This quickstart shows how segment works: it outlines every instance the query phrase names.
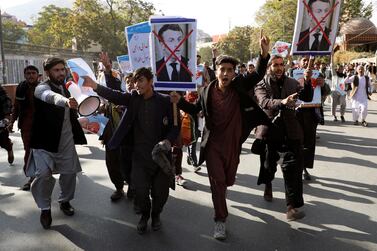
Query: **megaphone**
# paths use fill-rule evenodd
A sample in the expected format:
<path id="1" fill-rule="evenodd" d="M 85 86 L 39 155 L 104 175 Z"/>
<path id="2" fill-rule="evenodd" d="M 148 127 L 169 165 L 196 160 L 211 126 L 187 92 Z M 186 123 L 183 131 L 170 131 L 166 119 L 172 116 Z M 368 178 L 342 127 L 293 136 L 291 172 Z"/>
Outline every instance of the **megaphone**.
<path id="1" fill-rule="evenodd" d="M 79 86 L 73 81 L 69 81 L 65 84 L 67 89 L 70 93 L 73 98 L 75 98 L 78 103 L 78 113 L 82 116 L 88 116 L 92 114 L 97 110 L 100 105 L 100 100 L 98 96 L 90 96 L 83 93 Z"/>

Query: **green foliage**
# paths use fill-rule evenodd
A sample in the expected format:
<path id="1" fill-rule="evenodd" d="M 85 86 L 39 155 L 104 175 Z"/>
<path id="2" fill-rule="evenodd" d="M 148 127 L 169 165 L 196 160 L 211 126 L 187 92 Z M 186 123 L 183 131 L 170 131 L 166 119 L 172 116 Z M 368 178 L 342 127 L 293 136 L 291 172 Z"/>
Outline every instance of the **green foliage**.
<path id="1" fill-rule="evenodd" d="M 28 33 L 28 37 L 29 41 L 33 44 L 42 45 L 60 48 L 70 48 L 72 45 L 72 39 L 74 36 L 74 32 L 72 26 L 73 25 L 72 18 L 72 11 L 68 8 L 61 8 L 54 5 L 49 5 L 44 7 L 40 13 L 39 11 L 39 16 L 35 23 L 33 27 Z"/>
<path id="2" fill-rule="evenodd" d="M 209 47 L 203 47 L 199 49 L 198 53 L 201 57 L 201 59 L 202 63 L 207 61 L 211 66 L 212 62 L 212 48 L 208 46 Z"/>
<path id="3" fill-rule="evenodd" d="M 256 14 L 256 21 L 259 27 L 263 29 L 263 33 L 270 37 L 271 42 L 271 46 L 277 41 L 291 42 L 293 37 L 297 7 L 297 0 L 283 0 L 279 1 L 273 0 L 266 0 L 265 4 L 260 8 Z M 259 42 L 259 33 L 255 33 L 253 37 L 252 42 L 250 46 L 254 51 L 257 47 Z"/>
<path id="4" fill-rule="evenodd" d="M 232 29 L 229 33 L 227 37 L 218 42 L 217 47 L 222 54 L 230 55 L 237 58 L 242 62 L 247 62 L 250 58 L 250 51 L 249 47 L 251 42 L 251 37 L 255 28 L 248 26 L 242 27 L 236 27 Z"/>
<path id="5" fill-rule="evenodd" d="M 373 7 L 372 3 L 371 2 L 367 5 L 366 6 L 363 0 L 345 0 L 343 2 L 341 14 L 340 23 L 341 25 L 353 18 L 362 17 L 369 19 L 372 17 Z"/>
<path id="6" fill-rule="evenodd" d="M 72 9 L 60 8 L 53 5 L 46 6 L 39 14 L 34 27 L 29 33 L 29 39 L 32 43 L 56 47 L 69 48 L 72 46 L 72 38 L 76 39 L 78 49 L 87 50 L 95 43 L 101 45 L 103 51 L 107 51 L 111 57 L 122 54 L 126 54 L 127 50 L 124 31 L 125 27 L 139 22 L 146 21 L 153 15 L 155 10 L 153 5 L 147 2 L 140 0 L 108 0 L 104 1 L 98 0 L 76 0 Z"/>
<path id="7" fill-rule="evenodd" d="M 26 34 L 25 30 L 23 29 L 26 25 L 22 22 L 15 21 L 11 20 L 2 20 L 3 38 L 6 41 L 16 42 L 21 39 L 25 38 Z"/>

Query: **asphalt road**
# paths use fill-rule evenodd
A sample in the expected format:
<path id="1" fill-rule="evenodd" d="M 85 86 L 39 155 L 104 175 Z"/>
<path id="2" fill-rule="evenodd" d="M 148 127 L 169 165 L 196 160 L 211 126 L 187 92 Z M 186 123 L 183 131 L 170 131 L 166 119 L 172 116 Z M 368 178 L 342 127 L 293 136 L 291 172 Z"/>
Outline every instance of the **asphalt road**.
<path id="1" fill-rule="evenodd" d="M 304 182 L 305 218 L 296 222 L 286 222 L 285 215 L 284 187 L 281 171 L 277 171 L 277 176 L 273 183 L 274 201 L 268 202 L 264 201 L 262 196 L 264 187 L 256 185 L 259 163 L 258 156 L 250 154 L 251 138 L 244 144 L 236 184 L 228 190 L 228 202 L 229 216 L 227 222 L 228 240 L 221 242 L 213 239 L 213 212 L 209 184 L 205 167 L 198 174 L 194 173 L 192 167 L 183 162 L 184 176 L 188 181 L 186 188 L 177 187 L 176 191 L 171 191 L 169 200 L 162 215 L 163 229 L 157 232 L 149 230 L 143 237 L 137 234 L 136 227 L 139 217 L 134 214 L 131 200 L 124 199 L 116 203 L 112 203 L 109 198 L 113 190 L 104 162 L 104 149 L 98 141 L 96 135 L 87 135 L 89 145 L 77 147 L 83 171 L 78 177 L 76 197 L 71 203 L 76 209 L 76 214 L 72 217 L 67 217 L 60 211 L 57 201 L 60 186 L 56 185 L 53 195 L 52 212 L 53 222 L 50 230 L 44 230 L 39 223 L 39 211 L 30 193 L 18 189 L 27 180 L 22 173 L 23 151 L 19 131 L 11 135 L 13 141 L 16 160 L 11 167 L 7 162 L 7 155 L 5 149 L 0 149 L 0 250 L 173 250 L 361 250 L 377 250 L 377 101 L 376 93 L 369 103 L 368 127 L 354 126 L 351 121 L 351 112 L 347 110 L 346 123 L 332 122 L 329 110 L 330 104 L 326 103 L 325 112 L 326 125 L 318 128 L 320 138 L 317 142 L 315 167 L 311 172 L 314 179 L 309 182 Z"/>

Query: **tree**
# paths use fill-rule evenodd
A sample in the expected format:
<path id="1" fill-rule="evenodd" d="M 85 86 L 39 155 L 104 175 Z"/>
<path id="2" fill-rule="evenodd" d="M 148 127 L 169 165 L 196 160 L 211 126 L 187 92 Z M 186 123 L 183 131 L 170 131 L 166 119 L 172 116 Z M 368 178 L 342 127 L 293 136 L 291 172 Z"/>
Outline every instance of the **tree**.
<path id="1" fill-rule="evenodd" d="M 340 25 L 342 25 L 348 21 L 353 18 L 362 17 L 369 19 L 372 17 L 373 7 L 372 1 L 367 5 L 366 6 L 363 0 L 344 0 L 341 12 Z"/>
<path id="2" fill-rule="evenodd" d="M 201 57 L 201 61 L 204 62 L 210 62 L 208 63 L 212 64 L 212 48 L 208 46 L 207 47 L 203 47 L 199 49 L 198 53 Z"/>
<path id="3" fill-rule="evenodd" d="M 263 29 L 264 33 L 269 36 L 271 41 L 272 46 L 276 41 L 280 41 L 291 42 L 293 37 L 297 7 L 297 0 L 283 0 L 279 1 L 273 0 L 267 0 L 264 5 L 260 8 L 256 14 L 256 18 L 255 19 L 258 25 Z M 254 34 L 253 39 L 254 44 L 251 44 L 251 48 L 255 48 L 255 42 L 258 35 L 259 38 L 259 34 Z"/>
<path id="4" fill-rule="evenodd" d="M 6 41 L 16 42 L 26 37 L 26 32 L 23 28 L 27 25 L 26 24 L 20 21 L 8 20 L 3 20 L 2 24 L 3 34 L 3 40 Z"/>
<path id="5" fill-rule="evenodd" d="M 28 33 L 28 37 L 29 41 L 33 44 L 42 45 L 60 48 L 70 48 L 72 45 L 72 38 L 74 37 L 74 33 L 71 21 L 73 17 L 71 9 L 65 8 L 61 8 L 54 5 L 49 5 L 44 7 L 40 13 L 39 11 L 39 16 L 34 25 L 32 29 L 30 29 Z"/>
<path id="6" fill-rule="evenodd" d="M 237 58 L 242 62 L 247 62 L 250 58 L 250 52 L 249 48 L 251 41 L 251 36 L 256 28 L 249 26 L 245 26 L 243 27 L 237 27 L 233 28 L 225 38 L 221 40 L 217 43 L 217 47 L 223 54 L 227 54 Z"/>
<path id="7" fill-rule="evenodd" d="M 34 26 L 29 33 L 29 38 L 32 43 L 56 47 L 69 48 L 72 46 L 72 38 L 76 39 L 78 49 L 85 50 L 89 49 L 93 43 L 100 44 L 103 50 L 108 52 L 113 57 L 127 52 L 126 47 L 124 31 L 125 27 L 142 21 L 147 21 L 151 15 L 153 15 L 155 10 L 153 5 L 147 2 L 140 0 L 76 0 L 72 9 L 60 8 L 53 5 L 46 6 L 39 14 Z"/>

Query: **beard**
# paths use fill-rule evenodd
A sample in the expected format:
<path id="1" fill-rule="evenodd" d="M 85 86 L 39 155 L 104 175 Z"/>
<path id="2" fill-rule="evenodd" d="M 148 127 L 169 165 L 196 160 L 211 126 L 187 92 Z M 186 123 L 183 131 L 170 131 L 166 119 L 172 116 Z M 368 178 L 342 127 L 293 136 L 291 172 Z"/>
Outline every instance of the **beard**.
<path id="1" fill-rule="evenodd" d="M 49 78 L 52 82 L 58 85 L 64 85 L 65 81 L 65 78 L 61 78 L 59 79 L 54 77 L 50 75 Z"/>

